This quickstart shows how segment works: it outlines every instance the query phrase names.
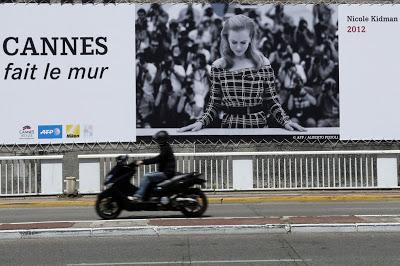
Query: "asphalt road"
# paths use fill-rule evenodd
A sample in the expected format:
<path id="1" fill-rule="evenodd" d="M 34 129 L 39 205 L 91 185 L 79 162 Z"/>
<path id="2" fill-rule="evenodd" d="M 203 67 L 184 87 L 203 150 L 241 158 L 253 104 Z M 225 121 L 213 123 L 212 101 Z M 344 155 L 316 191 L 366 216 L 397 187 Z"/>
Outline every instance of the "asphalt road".
<path id="1" fill-rule="evenodd" d="M 0 244 L 0 251 L 1 265 L 67 265 L 72 266 L 95 265 L 399 265 L 400 257 L 398 250 L 400 243 L 400 233 L 337 233 L 309 234 L 299 233 L 293 234 L 205 235 L 126 237 L 67 238 L 2 240 Z"/>
<path id="2" fill-rule="evenodd" d="M 258 217 L 281 216 L 304 216 L 327 215 L 396 215 L 400 214 L 400 201 L 367 201 L 351 202 L 347 201 L 339 202 L 327 202 L 274 202 L 235 204 L 210 204 L 205 216 L 212 217 Z M 45 208 L 28 208 L 0 209 L 0 223 L 36 222 L 43 221 L 70 221 L 93 220 L 99 219 L 95 212 L 94 207 L 47 207 Z M 177 212 L 122 212 L 119 218 L 135 219 L 136 218 L 153 218 L 160 217 L 164 218 L 173 217 L 183 217 L 181 213 Z"/>

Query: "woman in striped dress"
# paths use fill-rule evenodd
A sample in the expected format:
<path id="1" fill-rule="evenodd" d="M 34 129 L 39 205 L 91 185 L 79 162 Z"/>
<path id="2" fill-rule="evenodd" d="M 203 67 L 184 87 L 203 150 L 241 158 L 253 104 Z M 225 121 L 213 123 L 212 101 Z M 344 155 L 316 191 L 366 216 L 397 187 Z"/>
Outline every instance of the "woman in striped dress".
<path id="1" fill-rule="evenodd" d="M 194 123 L 179 129 L 179 131 L 197 131 L 209 125 L 222 109 L 224 113 L 221 127 L 226 128 L 263 128 L 268 126 L 266 115 L 271 114 L 282 127 L 288 130 L 293 130 L 306 131 L 299 125 L 291 121 L 282 108 L 279 102 L 274 83 L 275 81 L 273 70 L 267 58 L 258 51 L 257 46 L 256 26 L 253 20 L 244 15 L 234 15 L 225 22 L 221 34 L 221 43 L 220 50 L 223 57 L 213 62 L 210 75 L 211 83 L 211 87 L 209 104 L 201 118 Z"/>

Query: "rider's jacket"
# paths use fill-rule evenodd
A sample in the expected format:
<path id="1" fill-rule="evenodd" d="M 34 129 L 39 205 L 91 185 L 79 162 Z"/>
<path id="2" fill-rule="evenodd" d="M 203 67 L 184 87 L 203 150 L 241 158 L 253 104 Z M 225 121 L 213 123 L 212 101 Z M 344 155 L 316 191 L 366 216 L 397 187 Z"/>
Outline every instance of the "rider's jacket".
<path id="1" fill-rule="evenodd" d="M 158 166 L 158 171 L 161 172 L 165 173 L 168 178 L 172 178 L 175 175 L 176 171 L 176 164 L 175 157 L 171 146 L 167 143 L 164 144 L 160 145 L 160 154 L 152 158 L 144 159 L 143 162 L 145 164 L 157 164 Z"/>

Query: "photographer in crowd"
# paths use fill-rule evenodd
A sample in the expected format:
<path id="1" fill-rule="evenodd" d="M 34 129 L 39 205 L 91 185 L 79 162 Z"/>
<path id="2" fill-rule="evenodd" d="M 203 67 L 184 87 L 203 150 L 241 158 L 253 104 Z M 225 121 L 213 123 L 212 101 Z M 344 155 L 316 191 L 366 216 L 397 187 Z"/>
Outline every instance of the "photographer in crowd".
<path id="1" fill-rule="evenodd" d="M 336 81 L 331 78 L 329 78 L 323 82 L 322 91 L 318 98 L 317 105 L 319 109 L 319 113 L 321 114 L 320 118 L 318 121 L 318 127 L 339 127 L 339 95 Z"/>
<path id="2" fill-rule="evenodd" d="M 295 86 L 291 93 L 289 97 L 287 106 L 291 120 L 299 124 L 304 127 L 316 127 L 315 113 L 316 109 L 317 102 L 316 98 L 312 94 L 312 89 L 304 86 L 303 82 L 300 78 L 296 78 L 294 82 Z"/>
<path id="3" fill-rule="evenodd" d="M 143 53 L 137 54 L 138 60 L 137 59 L 136 78 L 136 86 L 143 89 L 136 91 L 136 95 L 138 111 L 137 113 L 139 121 L 138 126 L 145 127 L 150 127 L 151 122 L 154 110 L 154 94 L 155 92 L 154 87 L 154 83 L 157 72 L 156 66 L 152 63 L 148 62 L 148 60 Z"/>

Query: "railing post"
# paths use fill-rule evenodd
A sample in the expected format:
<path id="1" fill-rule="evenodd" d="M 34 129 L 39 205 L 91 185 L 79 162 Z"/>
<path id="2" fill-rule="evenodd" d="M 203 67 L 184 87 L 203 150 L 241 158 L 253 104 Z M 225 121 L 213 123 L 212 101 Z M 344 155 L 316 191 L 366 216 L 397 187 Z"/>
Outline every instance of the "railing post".
<path id="1" fill-rule="evenodd" d="M 79 182 L 78 175 L 79 177 L 79 172 L 78 168 L 79 162 L 77 155 L 79 155 L 75 152 L 67 152 L 63 157 L 63 179 L 64 177 L 63 186 L 64 193 L 67 189 L 67 183 L 68 185 L 67 177 L 73 177 L 77 178 L 75 180 L 77 187 L 79 187 Z"/>

